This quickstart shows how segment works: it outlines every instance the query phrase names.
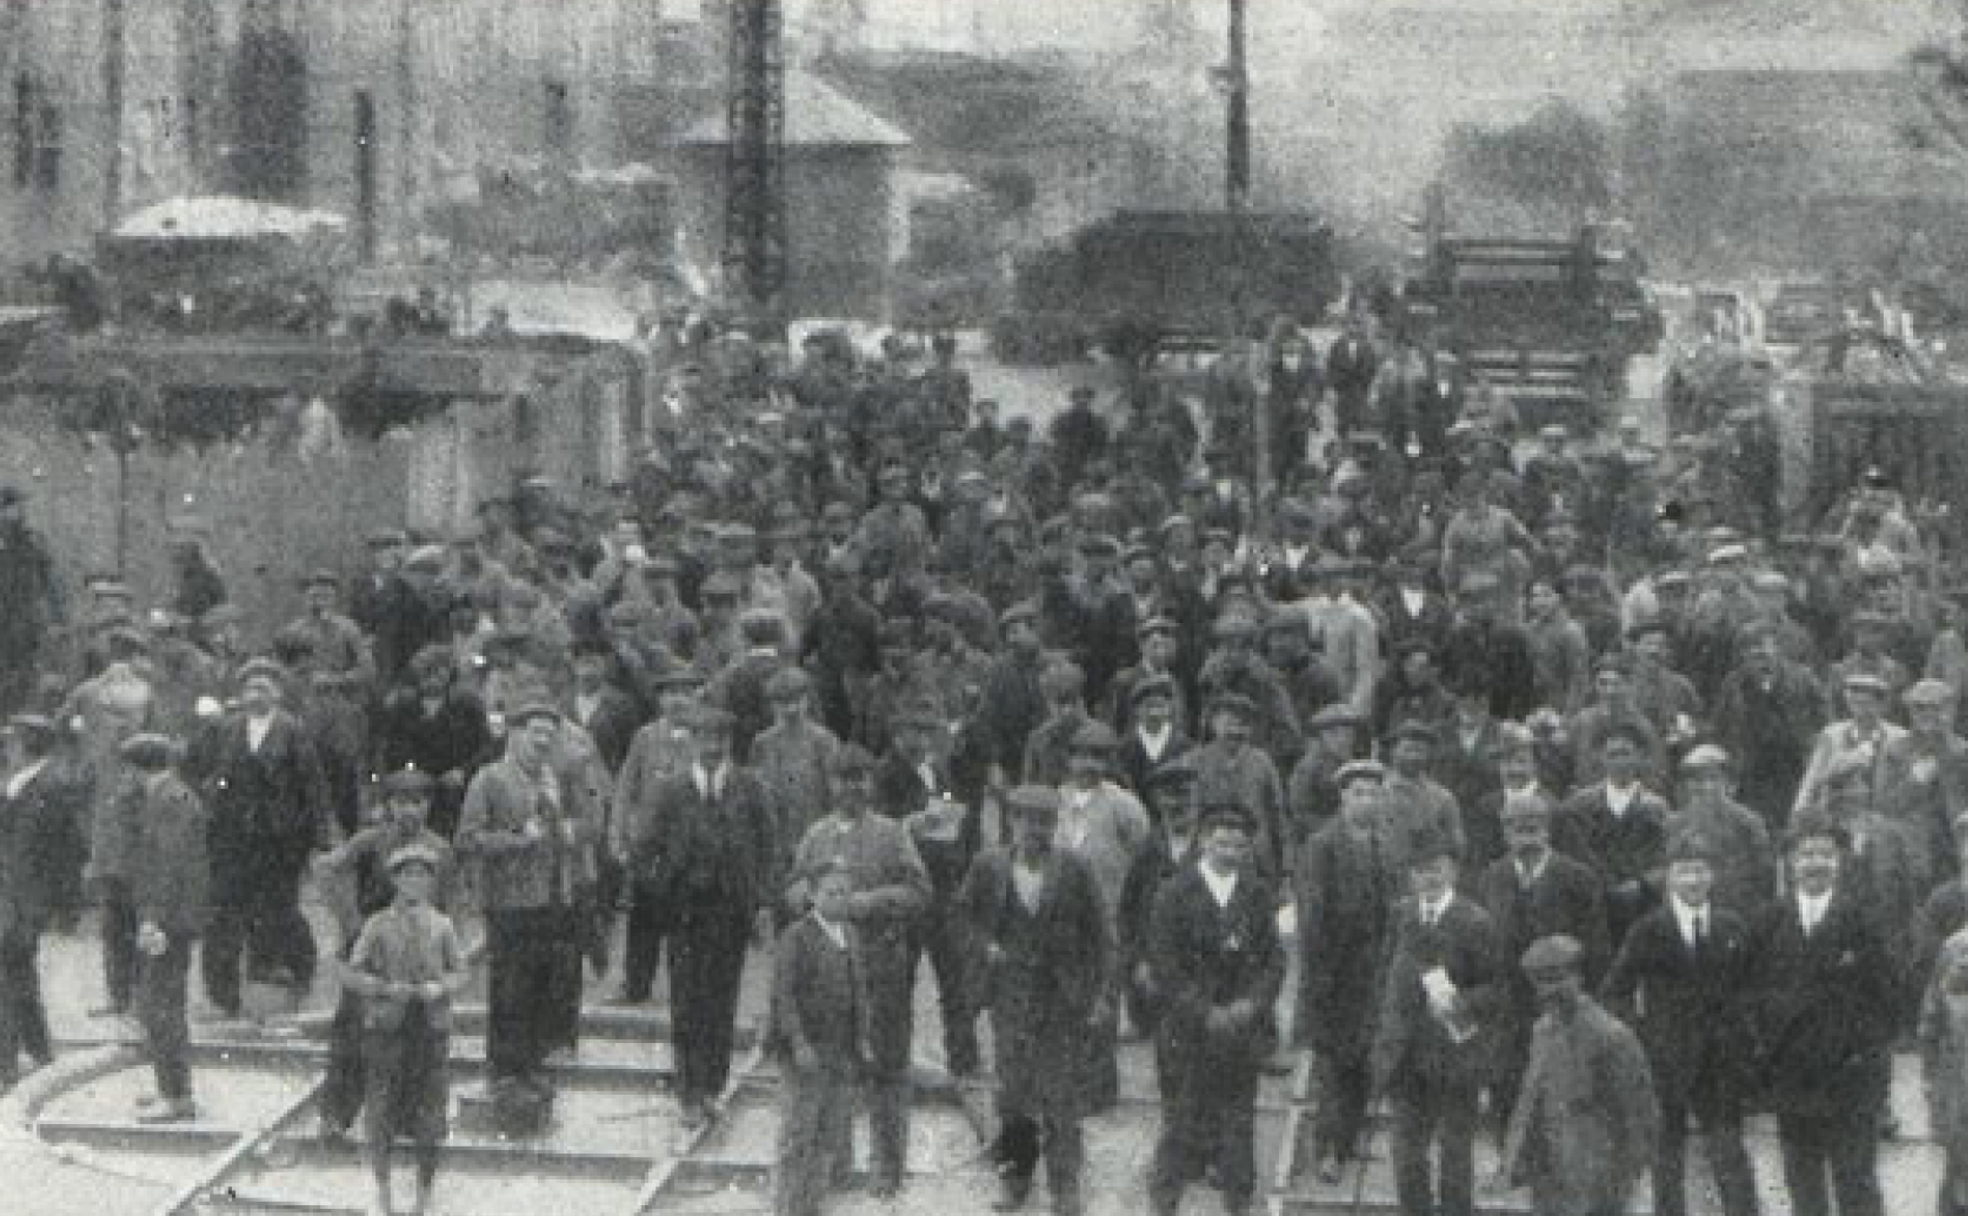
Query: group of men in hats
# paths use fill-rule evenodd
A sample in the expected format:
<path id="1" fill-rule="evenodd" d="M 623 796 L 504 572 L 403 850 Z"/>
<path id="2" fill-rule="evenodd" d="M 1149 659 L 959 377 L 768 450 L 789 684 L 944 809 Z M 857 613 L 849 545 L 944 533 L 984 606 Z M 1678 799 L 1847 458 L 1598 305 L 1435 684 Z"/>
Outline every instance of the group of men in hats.
<path id="1" fill-rule="evenodd" d="M 157 1062 L 161 1118 L 188 1115 L 183 1026 L 191 942 L 203 937 L 202 990 L 218 1014 L 247 1013 L 253 983 L 302 991 L 327 957 L 392 984 L 358 927 L 394 906 L 397 852 L 432 853 L 431 905 L 483 921 L 493 1086 L 516 1104 L 549 1100 L 554 1060 L 577 1047 L 585 969 L 629 1005 L 651 1000 L 667 967 L 680 1119 L 693 1130 L 721 1117 L 746 958 L 775 941 L 768 1040 L 784 1058 L 784 1210 L 811 1213 L 844 1178 L 847 1095 L 868 1088 L 876 1191 L 905 1187 L 912 989 L 927 958 L 947 1071 L 966 1082 L 996 1068 L 1002 1208 L 1027 1203 L 1040 1162 L 1061 1211 L 1084 1201 L 1084 1117 L 1113 1103 L 1122 1043 L 1151 1035 L 1163 1121 L 1144 1185 L 1152 1211 L 1173 1211 L 1188 1184 L 1211 1179 L 1235 1210 L 1256 1202 L 1251 1122 L 1260 1071 L 1281 1044 L 1318 1057 L 1317 1175 L 1336 1184 L 1363 1160 L 1374 1100 L 1388 1103 L 1396 1186 L 1409 1212 L 1467 1212 L 1483 1119 L 1548 1212 L 1614 1211 L 1646 1168 L 1662 1211 L 1677 1212 L 1688 1116 L 1702 1129 L 1730 1216 L 1755 1208 L 1740 1120 L 1767 1105 L 1781 1116 L 1786 1184 L 1801 1210 L 1868 1211 L 1893 1037 L 1922 1025 L 1938 1077 L 1951 1059 L 1950 989 L 1928 985 L 1968 918 L 1957 890 L 1968 747 L 1953 733 L 1968 657 L 1947 579 L 1890 488 L 1867 481 L 1821 539 L 1771 536 L 1714 504 L 1653 509 L 1681 469 L 1628 430 L 1587 462 L 1559 432 L 1523 461 L 1484 418 L 1448 427 L 1423 457 L 1350 437 L 1284 464 L 1289 497 L 1262 513 L 1149 381 L 1115 404 L 1084 393 L 1047 429 L 968 400 L 950 351 L 919 376 L 898 348 L 871 362 L 819 341 L 779 376 L 723 358 L 678 381 L 676 442 L 580 511 L 531 482 L 457 538 L 378 531 L 357 576 L 310 575 L 297 619 L 274 632 L 219 607 L 166 630 L 142 626 L 130 588 L 99 581 L 73 667 L 34 689 L 1 810 L 0 966 L 20 977 L 83 855 L 101 904 L 108 1002 L 141 1010 Z M 357 978 L 341 1014 L 324 1133 L 339 1139 L 373 1095 L 361 1066 L 370 999 Z M 8 982 L 0 1025 L 31 1062 L 45 1055 L 29 985 Z M 339 906 L 344 933 L 317 946 L 298 908 L 309 881 Z M 402 1048 L 427 1063 L 445 1025 L 433 1002 Z M 1143 460 L 1123 440 L 1141 426 L 1178 458 Z M 48 886 L 15 856 L 61 857 Z M 1886 950 L 1919 925 L 1923 950 Z"/>

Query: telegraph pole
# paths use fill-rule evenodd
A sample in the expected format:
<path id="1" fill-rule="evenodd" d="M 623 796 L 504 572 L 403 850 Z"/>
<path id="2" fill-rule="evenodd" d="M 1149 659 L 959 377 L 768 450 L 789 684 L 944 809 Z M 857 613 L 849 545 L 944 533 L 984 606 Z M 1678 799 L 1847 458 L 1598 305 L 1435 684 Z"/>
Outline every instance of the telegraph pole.
<path id="1" fill-rule="evenodd" d="M 127 50 L 127 23 L 126 0 L 106 0 L 103 10 L 102 46 L 103 53 L 102 72 L 105 132 L 103 179 L 104 229 L 114 228 L 122 216 L 125 77 Z"/>
<path id="2" fill-rule="evenodd" d="M 726 201 L 723 260 L 727 293 L 745 311 L 745 321 L 756 336 L 783 336 L 787 258 L 784 189 L 784 100 L 783 21 L 780 0 L 731 0 L 728 63 Z"/>
<path id="3" fill-rule="evenodd" d="M 1247 58 L 1247 0 L 1229 0 L 1228 57 L 1225 73 L 1227 110 L 1226 173 L 1226 206 L 1232 213 L 1241 213 L 1249 203 L 1250 177 L 1249 80 Z"/>

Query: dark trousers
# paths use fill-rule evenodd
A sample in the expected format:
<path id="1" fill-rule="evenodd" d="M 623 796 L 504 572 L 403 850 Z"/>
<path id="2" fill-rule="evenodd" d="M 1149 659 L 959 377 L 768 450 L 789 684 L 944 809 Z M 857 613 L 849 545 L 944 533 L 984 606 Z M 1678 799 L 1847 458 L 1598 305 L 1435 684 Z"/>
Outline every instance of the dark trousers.
<path id="1" fill-rule="evenodd" d="M 1936 1204 L 1937 1216 L 1968 1216 L 1968 1203 L 1960 1199 L 1961 1187 L 1957 1180 L 1963 1178 L 1963 1166 L 1955 1161 L 1951 1153 L 1944 1169 Z"/>
<path id="2" fill-rule="evenodd" d="M 1055 1212 L 1064 1215 L 1081 1211 L 1081 1181 L 1084 1159 L 1084 1137 L 1081 1123 L 1077 1118 L 1041 1117 L 1010 1109 L 1002 1109 L 998 1149 L 1000 1175 L 1008 1187 L 1021 1196 L 1029 1192 L 1041 1156 L 1045 1161 L 1047 1184 Z"/>
<path id="3" fill-rule="evenodd" d="M 870 1159 L 873 1181 L 899 1186 L 905 1180 L 913 1036 L 913 982 L 916 972 L 914 952 L 906 941 L 892 939 L 864 952 L 868 989 L 868 1065 L 864 1094 L 869 1116 L 871 1147 Z"/>
<path id="4" fill-rule="evenodd" d="M 207 997 L 222 1010 L 236 1016 L 241 1008 L 241 955 L 251 960 L 247 972 L 254 979 L 267 980 L 284 971 L 303 992 L 312 982 L 317 964 L 317 950 L 312 930 L 299 908 L 299 875 L 282 869 L 264 876 L 245 876 L 220 888 L 200 965 Z"/>
<path id="5" fill-rule="evenodd" d="M 364 1064 L 362 998 L 345 987 L 341 992 L 330 1031 L 329 1056 L 319 1103 L 322 1126 L 345 1132 L 350 1129 L 361 1110 L 366 1090 Z"/>
<path id="6" fill-rule="evenodd" d="M 806 1070 L 786 1066 L 781 1073 L 781 1119 L 778 1137 L 778 1171 L 775 1200 L 775 1216 L 819 1216 L 825 1195 L 851 1166 L 851 1127 L 855 1087 L 851 1072 L 841 1067 Z"/>
<path id="7" fill-rule="evenodd" d="M 1724 1216 L 1752 1216 L 1760 1210 L 1754 1175 L 1743 1140 L 1741 1103 L 1729 1096 L 1704 1094 L 1671 1097 L 1663 1093 L 1660 1104 L 1661 1118 L 1659 1146 L 1653 1172 L 1654 1207 L 1659 1216 L 1686 1216 L 1685 1148 L 1687 1120 L 1692 1113 L 1698 1120 Z"/>
<path id="8" fill-rule="evenodd" d="M 669 963 L 672 1033 L 677 1055 L 677 1093 L 685 1108 L 702 1105 L 721 1096 L 728 1082 L 733 1048 L 736 1008 L 751 925 L 748 908 L 692 908 L 679 915 L 672 938 Z"/>
<path id="9" fill-rule="evenodd" d="M 565 906 L 493 910 L 487 913 L 488 1004 L 487 1057 L 491 1078 L 537 1080 L 549 1052 L 573 1044 L 578 1013 L 581 978 L 577 912 Z"/>
<path id="10" fill-rule="evenodd" d="M 168 1101 L 185 1100 L 191 1098 L 187 1001 L 190 960 L 195 938 L 171 930 L 163 954 L 143 956 L 135 999 L 136 1012 L 145 1034 L 147 1052 L 153 1068 L 159 1095 Z"/>
<path id="11" fill-rule="evenodd" d="M 372 1160 L 380 1156 L 386 1161 L 389 1148 L 399 1138 L 409 1138 L 419 1150 L 419 1163 L 434 1172 L 438 1150 L 448 1137 L 449 1067 L 449 1032 L 436 1026 L 423 1003 L 414 1001 L 406 1008 L 401 1025 L 390 1030 L 365 1030 L 362 1049 L 366 1061 L 365 1138 Z"/>
<path id="12" fill-rule="evenodd" d="M 1474 1169 L 1473 1145 L 1477 1120 L 1479 1089 L 1472 1081 L 1440 1079 L 1419 1071 L 1397 1076 L 1390 1089 L 1392 1155 L 1398 1201 L 1404 1213 L 1469 1216 L 1473 1213 Z M 1431 1172 L 1430 1147 L 1439 1145 L 1439 1156 Z"/>
<path id="13" fill-rule="evenodd" d="M 1832 1195 L 1836 1196 L 1838 1216 L 1883 1216 L 1883 1201 L 1876 1168 L 1878 1134 L 1876 1111 L 1870 1102 L 1856 1104 L 1863 1108 L 1832 1117 L 1779 1116 L 1779 1128 L 1785 1182 L 1795 1216 L 1830 1216 Z"/>
<path id="14" fill-rule="evenodd" d="M 637 883 L 632 887 L 626 923 L 623 994 L 632 1000 L 647 1001 L 651 997 L 665 937 L 669 935 L 671 918 L 661 896 L 646 884 Z"/>
<path id="15" fill-rule="evenodd" d="M 1166 1034 L 1157 1037 L 1156 1054 L 1161 1111 L 1161 1124 L 1149 1171 L 1148 1190 L 1151 1210 L 1157 1214 L 1177 1211 L 1184 1188 L 1214 1170 L 1227 1210 L 1235 1214 L 1249 1209 L 1256 1189 L 1254 1119 L 1259 1077 L 1255 1065 L 1231 1066 L 1207 1060 L 1194 1045 L 1178 1043 Z"/>
<path id="16" fill-rule="evenodd" d="M 936 986 L 947 1070 L 954 1076 L 974 1076 L 979 1068 L 979 1050 L 976 1028 L 977 1012 L 971 996 L 972 982 L 969 968 L 973 959 L 961 916 L 941 897 L 915 926 L 911 934 L 911 956 L 907 973 L 912 985 L 922 957 L 927 954 Z"/>
<path id="17" fill-rule="evenodd" d="M 136 946 L 138 915 L 127 883 L 119 878 L 105 882 L 102 917 L 103 967 L 106 995 L 109 1005 L 120 1011 L 129 1009 L 132 1004 L 141 962 Z"/>
<path id="18" fill-rule="evenodd" d="M 38 968 L 39 934 L 19 928 L 0 941 L 0 1079 L 11 1077 L 23 1052 L 37 1065 L 46 1064 L 53 1057 Z"/>
<path id="19" fill-rule="evenodd" d="M 1328 1052 L 1319 1054 L 1320 1099 L 1315 1124 L 1315 1151 L 1320 1158 L 1351 1159 L 1357 1154 L 1366 1119 L 1371 1089 L 1371 1067 L 1366 1052 L 1344 1054 Z"/>

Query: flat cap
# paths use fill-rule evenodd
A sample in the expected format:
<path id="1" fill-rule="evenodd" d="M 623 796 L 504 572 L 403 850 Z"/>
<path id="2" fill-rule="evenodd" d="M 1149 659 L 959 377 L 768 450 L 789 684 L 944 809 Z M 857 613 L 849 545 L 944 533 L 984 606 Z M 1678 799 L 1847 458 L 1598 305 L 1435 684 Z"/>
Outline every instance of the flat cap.
<path id="1" fill-rule="evenodd" d="M 37 737 L 44 737 L 54 734 L 57 728 L 53 720 L 43 714 L 23 712 L 10 716 L 7 721 L 8 728 L 22 734 Z"/>
<path id="2" fill-rule="evenodd" d="M 1528 819 L 1549 821 L 1553 809 L 1549 799 L 1535 790 L 1527 792 L 1513 792 L 1506 794 L 1501 810 L 1501 818 L 1505 821 Z"/>
<path id="3" fill-rule="evenodd" d="M 1137 636 L 1142 639 L 1158 634 L 1175 635 L 1179 634 L 1179 626 L 1175 620 L 1167 616 L 1159 615 L 1148 618 L 1137 627 Z"/>
<path id="4" fill-rule="evenodd" d="M 1255 818 L 1249 809 L 1236 800 L 1224 798 L 1212 800 L 1201 811 L 1198 822 L 1198 830 L 1204 832 L 1220 828 L 1228 828 L 1249 833 L 1255 832 Z"/>
<path id="5" fill-rule="evenodd" d="M 1432 744 L 1437 742 L 1439 738 L 1437 730 L 1427 722 L 1415 719 L 1407 719 L 1398 724 L 1391 733 L 1391 738 L 1397 741 L 1410 740 Z"/>
<path id="6" fill-rule="evenodd" d="M 1668 863 L 1691 861 L 1713 862 L 1717 855 L 1713 842 L 1705 835 L 1696 831 L 1682 831 L 1674 835 L 1668 843 L 1666 858 Z"/>
<path id="7" fill-rule="evenodd" d="M 173 761 L 176 750 L 176 743 L 170 736 L 161 733 L 145 731 L 131 735 L 118 746 L 118 754 L 127 763 L 141 770 L 154 771 L 168 767 Z"/>
<path id="8" fill-rule="evenodd" d="M 311 588 L 324 585 L 339 588 L 341 579 L 333 572 L 324 568 L 317 568 L 304 576 L 300 581 L 300 585 L 304 588 Z"/>
<path id="9" fill-rule="evenodd" d="M 1008 607 L 1000 616 L 1000 627 L 1007 629 L 1018 623 L 1032 624 L 1038 620 L 1038 613 L 1036 606 L 1028 601 L 1021 601 Z"/>
<path id="10" fill-rule="evenodd" d="M 436 850 L 429 845 L 421 842 L 413 842 L 396 849 L 389 854 L 388 869 L 393 874 L 409 865 L 422 865 L 434 874 L 440 866 L 440 859 Z"/>
<path id="11" fill-rule="evenodd" d="M 519 705 L 505 714 L 507 725 L 515 727 L 523 726 L 535 720 L 544 719 L 550 720 L 557 724 L 562 721 L 562 715 L 556 707 L 544 700 L 530 700 Z"/>
<path id="12" fill-rule="evenodd" d="M 1254 637 L 1259 627 L 1257 622 L 1250 614 L 1241 612 L 1227 612 L 1218 617 L 1213 626 L 1213 633 L 1218 638 Z"/>
<path id="13" fill-rule="evenodd" d="M 801 668 L 789 666 L 778 671 L 767 680 L 764 691 L 769 699 L 782 702 L 796 700 L 806 695 L 810 690 L 812 682 L 810 676 Z"/>
<path id="14" fill-rule="evenodd" d="M 1048 786 L 1030 785 L 1021 785 L 1012 789 L 1006 796 L 1007 808 L 1012 814 L 1023 817 L 1039 816 L 1056 817 L 1059 809 L 1059 799 L 1056 790 Z"/>
<path id="15" fill-rule="evenodd" d="M 1154 675 L 1137 680 L 1129 691 L 1129 704 L 1137 706 L 1147 700 L 1158 698 L 1173 700 L 1176 693 L 1175 681 L 1167 675 Z"/>
<path id="16" fill-rule="evenodd" d="M 1889 690 L 1889 686 L 1884 678 L 1874 673 L 1865 671 L 1852 671 L 1843 676 L 1842 685 L 1848 691 L 1863 691 L 1870 692 L 1884 696 Z"/>
<path id="17" fill-rule="evenodd" d="M 269 679 L 277 685 L 283 684 L 288 675 L 287 668 L 271 658 L 258 657 L 247 661 L 241 666 L 236 674 L 236 680 L 241 686 L 255 679 Z"/>
<path id="18" fill-rule="evenodd" d="M 1351 761 L 1340 767 L 1335 776 L 1335 784 L 1343 790 L 1355 782 L 1361 780 L 1384 781 L 1386 773 L 1385 767 L 1379 762 L 1369 759 L 1360 759 Z"/>
<path id="19" fill-rule="evenodd" d="M 1795 817 L 1788 826 L 1784 838 L 1786 852 L 1792 851 L 1805 842 L 1814 839 L 1830 840 L 1842 853 L 1850 848 L 1850 837 L 1846 828 L 1831 818 L 1820 813 L 1810 813 Z"/>
<path id="20" fill-rule="evenodd" d="M 446 564 L 447 557 L 444 547 L 437 545 L 423 545 L 412 551 L 405 559 L 406 568 L 419 571 L 433 573 L 441 572 Z"/>
<path id="21" fill-rule="evenodd" d="M 400 795 L 428 796 L 434 784 L 429 774 L 414 766 L 407 765 L 383 777 L 381 784 L 385 797 Z"/>
<path id="22" fill-rule="evenodd" d="M 1955 695 L 1949 685 L 1939 679 L 1921 679 L 1907 689 L 1902 698 L 1907 705 L 1935 706 L 1949 704 Z"/>
<path id="23" fill-rule="evenodd" d="M 1520 965 L 1527 974 L 1575 973 L 1580 969 L 1583 951 L 1579 942 L 1569 935 L 1557 934 L 1537 939 L 1522 955 Z"/>
<path id="24" fill-rule="evenodd" d="M 719 597 L 738 598 L 742 593 L 742 585 L 736 575 L 728 571 L 713 571 L 706 577 L 700 587 L 700 594 L 705 597 L 715 596 Z"/>
<path id="25" fill-rule="evenodd" d="M 1151 788 L 1167 788 L 1193 782 L 1197 775 L 1194 764 L 1186 754 L 1174 757 L 1156 766 L 1148 775 L 1147 780 Z"/>
<path id="26" fill-rule="evenodd" d="M 1729 768 L 1730 758 L 1726 750 L 1716 744 L 1701 744 L 1689 751 L 1680 762 L 1680 772 L 1689 773 Z"/>
<path id="27" fill-rule="evenodd" d="M 729 711 L 713 706 L 701 705 L 695 707 L 689 716 L 688 724 L 691 730 L 702 736 L 728 735 L 733 728 L 735 721 L 734 717 Z"/>
<path id="28" fill-rule="evenodd" d="M 1418 867 L 1432 864 L 1443 859 L 1459 860 L 1454 842 L 1448 834 L 1428 825 L 1418 830 L 1409 837 L 1407 862 L 1410 867 Z"/>
<path id="29" fill-rule="evenodd" d="M 1340 727 L 1359 728 L 1365 724 L 1365 717 L 1342 703 L 1336 702 L 1322 707 L 1314 713 L 1307 724 L 1308 729 L 1314 731 Z"/>
<path id="30" fill-rule="evenodd" d="M 1079 547 L 1081 553 L 1087 556 L 1115 559 L 1121 555 L 1121 545 L 1113 536 L 1102 533 L 1093 533 L 1082 538 Z"/>
<path id="31" fill-rule="evenodd" d="M 1209 711 L 1212 716 L 1225 712 L 1232 713 L 1248 723 L 1256 718 L 1256 705 L 1247 695 L 1234 692 L 1226 692 L 1218 695 L 1210 704 Z"/>
<path id="32" fill-rule="evenodd" d="M 1089 720 L 1076 731 L 1069 742 L 1071 750 L 1077 752 L 1092 752 L 1109 753 L 1119 746 L 1119 740 L 1111 728 L 1097 720 Z"/>
<path id="33" fill-rule="evenodd" d="M 1718 546 L 1708 553 L 1709 564 L 1728 564 L 1746 560 L 1748 556 L 1747 548 L 1742 544 L 1734 542 Z"/>

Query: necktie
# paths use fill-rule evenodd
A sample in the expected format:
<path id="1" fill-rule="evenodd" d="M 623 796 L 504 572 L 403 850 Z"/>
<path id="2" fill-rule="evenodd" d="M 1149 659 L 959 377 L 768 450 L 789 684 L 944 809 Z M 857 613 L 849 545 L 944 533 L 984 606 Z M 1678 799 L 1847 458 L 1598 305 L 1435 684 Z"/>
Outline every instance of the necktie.
<path id="1" fill-rule="evenodd" d="M 1705 912 L 1697 911 L 1693 918 L 1693 938 L 1695 951 L 1699 954 L 1706 941 L 1705 922 Z"/>

